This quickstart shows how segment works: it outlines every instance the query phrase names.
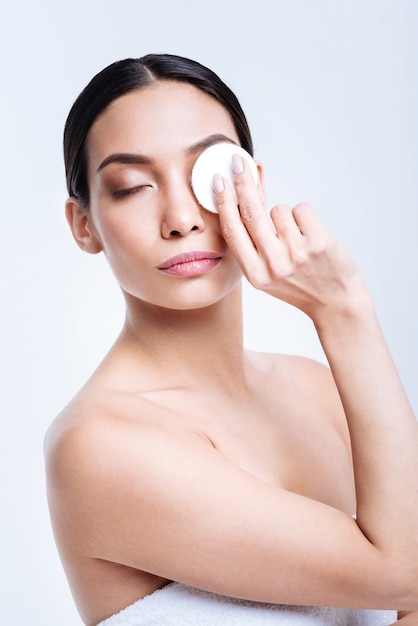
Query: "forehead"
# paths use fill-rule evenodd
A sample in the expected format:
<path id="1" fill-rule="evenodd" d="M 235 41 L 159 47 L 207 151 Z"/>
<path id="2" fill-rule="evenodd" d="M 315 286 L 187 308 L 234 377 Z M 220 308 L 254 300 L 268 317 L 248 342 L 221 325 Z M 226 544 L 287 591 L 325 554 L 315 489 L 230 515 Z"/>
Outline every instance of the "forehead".
<path id="1" fill-rule="evenodd" d="M 174 155 L 175 152 L 184 151 L 187 147 L 211 134 L 222 133 L 239 143 L 237 134 L 229 112 L 217 100 L 191 85 L 172 81 L 153 84 L 128 93 L 112 102 L 93 124 L 87 137 L 87 147 L 88 159 L 91 165 L 102 161 L 110 152 L 128 152 L 146 154 L 154 157 Z"/>

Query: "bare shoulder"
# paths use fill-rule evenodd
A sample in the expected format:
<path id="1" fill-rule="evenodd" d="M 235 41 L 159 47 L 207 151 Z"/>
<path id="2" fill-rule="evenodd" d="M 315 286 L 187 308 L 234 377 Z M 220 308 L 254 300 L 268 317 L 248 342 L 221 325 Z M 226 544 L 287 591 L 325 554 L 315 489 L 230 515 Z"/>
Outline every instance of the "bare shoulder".
<path id="1" fill-rule="evenodd" d="M 328 366 L 311 358 L 293 355 L 268 353 L 250 352 L 250 357 L 256 368 L 260 370 L 265 380 L 269 381 L 269 385 L 274 391 L 285 388 L 289 394 L 297 395 L 300 399 L 302 405 L 311 407 L 317 411 L 318 415 L 322 415 L 324 419 L 334 424 L 348 443 L 348 432 L 346 419 L 340 397 L 331 372 Z"/>
<path id="2" fill-rule="evenodd" d="M 321 405 L 328 406 L 335 410 L 337 407 L 342 410 L 342 407 L 337 389 L 331 372 L 328 366 L 315 360 L 309 358 L 298 356 L 284 356 L 289 371 L 296 385 L 308 395 L 315 399 Z"/>
<path id="3" fill-rule="evenodd" d="M 76 483 L 79 479 L 85 484 L 90 475 L 94 482 L 99 476 L 101 470 L 105 478 L 110 467 L 113 473 L 123 466 L 122 458 L 127 458 L 131 452 L 138 465 L 142 455 L 152 447 L 157 459 L 159 447 L 164 445 L 164 440 L 171 440 L 173 432 L 178 439 L 193 435 L 197 441 L 205 439 L 202 433 L 197 431 L 191 433 L 186 427 L 182 428 L 173 415 L 166 416 L 171 412 L 137 395 L 110 393 L 93 394 L 82 393 L 73 400 L 57 417 L 49 428 L 45 438 L 45 452 L 47 473 L 52 481 L 72 481 Z"/>
<path id="4" fill-rule="evenodd" d="M 293 355 L 269 353 L 264 353 L 252 351 L 247 351 L 251 361 L 257 369 L 268 375 L 269 379 L 274 385 L 285 382 L 294 386 L 308 395 L 313 394 L 322 402 L 334 401 L 339 396 L 329 367 L 320 362 L 310 358 Z"/>
<path id="5" fill-rule="evenodd" d="M 111 412 L 101 397 L 93 394 L 81 392 L 66 406 L 50 425 L 45 437 L 44 447 L 48 474 L 65 469 L 65 465 L 70 461 L 72 467 L 76 467 L 78 462 L 90 457 L 94 452 L 95 445 L 99 445 L 106 438 L 106 434 L 112 422 Z"/>
<path id="6" fill-rule="evenodd" d="M 159 587 L 168 580 L 153 573 L 152 567 L 146 569 L 138 556 L 145 545 L 152 546 L 159 537 L 151 532 L 160 516 L 158 512 L 164 502 L 170 501 L 178 486 L 173 487 L 169 482 L 170 476 L 174 475 L 178 461 L 188 451 L 197 464 L 200 460 L 196 448 L 207 448 L 211 445 L 198 431 L 188 430 L 165 409 L 134 395 L 97 393 L 81 393 L 65 408 L 49 428 L 45 440 L 45 449 L 48 501 L 57 546 L 78 607 L 88 623 L 95 623 Z"/>

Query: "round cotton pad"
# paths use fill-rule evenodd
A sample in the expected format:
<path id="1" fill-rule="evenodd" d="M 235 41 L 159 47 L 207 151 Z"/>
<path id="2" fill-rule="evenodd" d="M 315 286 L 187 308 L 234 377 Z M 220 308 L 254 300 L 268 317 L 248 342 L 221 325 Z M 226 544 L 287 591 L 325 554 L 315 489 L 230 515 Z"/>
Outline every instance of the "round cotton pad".
<path id="1" fill-rule="evenodd" d="M 213 177 L 217 172 L 227 180 L 237 200 L 234 186 L 231 162 L 233 154 L 238 154 L 247 160 L 255 182 L 258 183 L 258 173 L 256 164 L 251 155 L 242 148 L 234 144 L 224 142 L 212 145 L 203 151 L 197 159 L 192 169 L 191 182 L 194 193 L 199 203 L 206 209 L 217 214 L 217 209 L 213 199 L 212 183 Z"/>

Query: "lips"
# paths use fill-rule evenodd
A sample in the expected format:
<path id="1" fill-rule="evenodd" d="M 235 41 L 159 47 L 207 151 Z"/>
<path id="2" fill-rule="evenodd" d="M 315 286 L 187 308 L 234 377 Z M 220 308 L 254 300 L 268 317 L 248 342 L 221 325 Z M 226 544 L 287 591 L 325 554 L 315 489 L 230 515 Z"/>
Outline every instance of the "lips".
<path id="1" fill-rule="evenodd" d="M 181 276 L 196 276 L 207 272 L 217 266 L 221 259 L 220 255 L 214 252 L 208 251 L 193 251 L 191 252 L 183 253 L 170 258 L 162 263 L 157 269 L 169 274 Z"/>

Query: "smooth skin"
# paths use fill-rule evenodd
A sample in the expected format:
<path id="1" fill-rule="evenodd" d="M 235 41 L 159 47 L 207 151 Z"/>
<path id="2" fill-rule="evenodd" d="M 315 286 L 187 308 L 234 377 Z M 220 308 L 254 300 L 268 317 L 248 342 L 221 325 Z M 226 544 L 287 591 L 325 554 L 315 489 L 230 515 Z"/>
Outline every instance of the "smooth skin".
<path id="1" fill-rule="evenodd" d="M 224 138 L 239 143 L 229 114 L 218 102 L 189 85 L 166 81 L 132 92 L 113 102 L 92 125 L 87 141 L 90 203 L 86 211 L 71 197 L 66 204 L 67 218 L 78 246 L 90 253 L 104 252 L 126 299 L 126 320 L 119 338 L 90 380 L 50 427 L 45 443 L 50 511 L 58 547 L 82 620 L 92 626 L 172 580 L 221 594 L 276 603 L 403 609 L 401 624 L 416 624 L 418 600 L 418 427 L 380 330 L 368 291 L 351 255 L 321 225 L 308 205 L 277 206 L 266 216 L 262 184 L 256 187 L 243 161 L 233 159 L 240 210 L 220 176 L 213 180 L 219 216 L 199 207 L 189 184 L 192 165 L 205 146 Z M 254 287 L 298 307 L 313 320 L 331 369 L 305 358 L 249 352 L 243 348 L 241 289 L 242 272 Z M 192 276 L 171 275 L 159 268 L 172 256 L 196 250 L 217 252 L 219 260 L 214 268 Z"/>

